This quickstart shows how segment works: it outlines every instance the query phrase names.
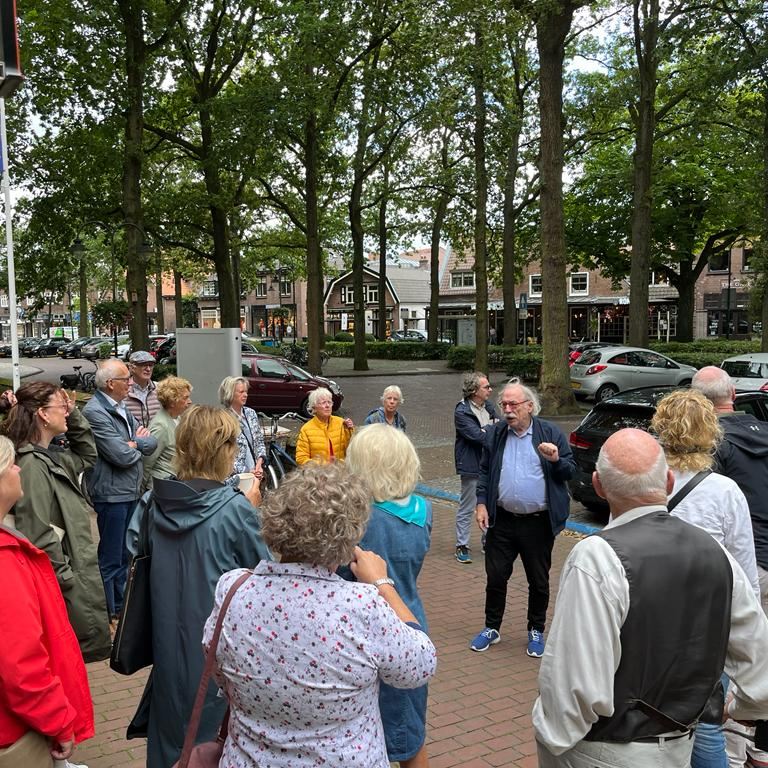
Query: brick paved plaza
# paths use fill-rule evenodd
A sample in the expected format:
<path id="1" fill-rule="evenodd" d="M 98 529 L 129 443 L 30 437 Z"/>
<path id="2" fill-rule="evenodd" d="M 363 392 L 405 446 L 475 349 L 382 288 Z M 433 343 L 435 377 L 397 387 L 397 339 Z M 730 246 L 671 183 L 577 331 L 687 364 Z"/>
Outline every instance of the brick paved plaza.
<path id="1" fill-rule="evenodd" d="M 530 715 L 537 688 L 538 661 L 525 656 L 527 587 L 522 569 L 517 570 L 511 581 L 501 642 L 482 655 L 469 651 L 469 641 L 483 626 L 484 573 L 481 555 L 475 546 L 476 562 L 462 566 L 454 560 L 454 505 L 436 503 L 432 546 L 419 584 L 429 617 L 430 633 L 439 651 L 438 673 L 430 686 L 428 729 L 430 763 L 433 768 L 507 766 L 518 768 L 532 768 L 537 765 Z M 107 662 L 88 665 L 96 713 L 97 737 L 79 746 L 73 759 L 95 768 L 144 766 L 144 740 L 125 741 L 125 728 L 142 693 L 146 673 L 125 678 L 110 671 Z M 556 541 L 553 570 L 553 590 L 563 562 L 576 539 L 562 534 Z"/>

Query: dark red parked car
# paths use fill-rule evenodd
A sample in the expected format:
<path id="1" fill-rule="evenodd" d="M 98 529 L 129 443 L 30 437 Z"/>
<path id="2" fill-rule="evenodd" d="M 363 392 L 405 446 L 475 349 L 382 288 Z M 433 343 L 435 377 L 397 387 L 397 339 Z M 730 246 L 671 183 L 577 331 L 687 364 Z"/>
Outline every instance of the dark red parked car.
<path id="1" fill-rule="evenodd" d="M 338 410 L 343 400 L 343 393 L 336 382 L 321 376 L 314 376 L 300 367 L 284 358 L 261 354 L 242 354 L 243 376 L 249 379 L 249 388 L 247 406 L 256 410 L 270 413 L 277 412 L 299 411 L 308 417 L 307 402 L 309 393 L 320 387 L 326 387 L 332 394 L 334 411 Z"/>

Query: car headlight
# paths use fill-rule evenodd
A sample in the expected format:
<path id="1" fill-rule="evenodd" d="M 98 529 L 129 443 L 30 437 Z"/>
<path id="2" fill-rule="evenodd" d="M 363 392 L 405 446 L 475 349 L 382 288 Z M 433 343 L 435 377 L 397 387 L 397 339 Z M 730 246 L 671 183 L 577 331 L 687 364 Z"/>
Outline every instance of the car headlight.
<path id="1" fill-rule="evenodd" d="M 339 395 L 341 394 L 341 390 L 337 383 L 333 381 L 329 380 L 328 384 L 329 386 L 330 391 L 334 394 Z"/>

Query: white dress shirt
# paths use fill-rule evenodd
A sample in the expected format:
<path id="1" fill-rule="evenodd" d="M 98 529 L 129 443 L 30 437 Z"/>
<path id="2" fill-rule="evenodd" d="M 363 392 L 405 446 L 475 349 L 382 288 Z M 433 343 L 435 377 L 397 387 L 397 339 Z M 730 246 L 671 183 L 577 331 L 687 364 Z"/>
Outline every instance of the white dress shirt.
<path id="1" fill-rule="evenodd" d="M 576 543 L 562 570 L 555 613 L 542 660 L 539 678 L 540 694 L 533 707 L 533 721 L 536 739 L 554 755 L 560 755 L 581 741 L 599 717 L 613 715 L 614 676 L 621 660 L 620 632 L 629 610 L 629 587 L 624 569 L 617 555 L 607 542 L 597 535 Z M 735 719 L 768 718 L 768 621 L 744 572 L 729 553 L 725 550 L 733 571 L 733 582 L 730 636 L 724 670 L 737 686 L 730 710 Z M 622 525 L 661 508 L 655 505 L 635 508 L 610 521 L 607 528 Z"/>
<path id="2" fill-rule="evenodd" d="M 671 513 L 707 532 L 731 554 L 744 571 L 758 597 L 760 593 L 751 520 L 747 499 L 734 480 L 713 472 L 687 494 Z M 669 500 L 692 479 L 695 473 L 673 470 L 675 484 Z"/>

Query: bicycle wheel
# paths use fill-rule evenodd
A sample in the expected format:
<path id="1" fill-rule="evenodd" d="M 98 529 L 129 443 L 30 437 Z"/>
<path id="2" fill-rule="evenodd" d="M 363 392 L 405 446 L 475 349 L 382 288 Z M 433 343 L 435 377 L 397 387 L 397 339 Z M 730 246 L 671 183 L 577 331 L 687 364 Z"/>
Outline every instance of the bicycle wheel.
<path id="1" fill-rule="evenodd" d="M 280 450 L 279 446 L 270 442 L 269 468 L 273 468 L 279 482 L 281 482 L 286 473 L 285 467 L 278 452 Z"/>
<path id="2" fill-rule="evenodd" d="M 274 469 L 271 465 L 267 465 L 264 480 L 266 484 L 266 491 L 272 491 L 276 490 L 279 486 L 279 482 L 278 478 Z"/>
<path id="3" fill-rule="evenodd" d="M 91 392 L 95 391 L 95 373 L 87 373 L 83 375 L 83 391 L 87 392 Z"/>
<path id="4" fill-rule="evenodd" d="M 320 359 L 321 367 L 325 366 L 325 365 L 328 361 L 330 359 L 330 355 L 326 352 L 324 350 L 320 352 Z"/>

